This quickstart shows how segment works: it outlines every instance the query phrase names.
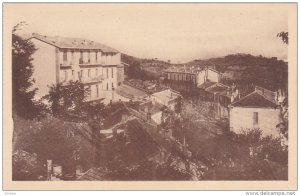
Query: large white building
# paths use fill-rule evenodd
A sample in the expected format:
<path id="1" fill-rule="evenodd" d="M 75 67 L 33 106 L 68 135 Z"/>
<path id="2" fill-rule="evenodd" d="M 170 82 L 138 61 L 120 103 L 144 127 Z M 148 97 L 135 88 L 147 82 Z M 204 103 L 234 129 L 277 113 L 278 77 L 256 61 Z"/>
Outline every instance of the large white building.
<path id="1" fill-rule="evenodd" d="M 173 67 L 163 71 L 163 74 L 166 79 L 167 80 L 171 82 L 173 81 L 185 83 L 190 83 L 198 87 L 202 85 L 203 83 L 208 82 L 213 82 L 217 83 L 220 82 L 220 73 L 214 69 L 208 67 L 208 66 L 204 68 L 199 66 L 193 66 L 188 68 L 184 67 L 177 68 Z"/>
<path id="2" fill-rule="evenodd" d="M 36 34 L 32 34 L 30 40 L 36 46 L 37 50 L 33 55 L 33 61 L 34 69 L 33 78 L 36 80 L 35 85 L 38 89 L 36 97 L 38 99 L 47 94 L 49 89 L 48 86 L 52 84 L 65 83 L 78 80 L 84 83 L 85 86 L 90 89 L 90 93 L 87 97 L 87 101 L 104 98 L 106 103 L 114 99 L 119 99 L 114 92 L 115 88 L 123 82 L 117 79 L 118 75 L 117 70 L 121 63 L 120 52 L 103 44 L 80 38 L 69 38 L 54 36 L 53 37 Z"/>

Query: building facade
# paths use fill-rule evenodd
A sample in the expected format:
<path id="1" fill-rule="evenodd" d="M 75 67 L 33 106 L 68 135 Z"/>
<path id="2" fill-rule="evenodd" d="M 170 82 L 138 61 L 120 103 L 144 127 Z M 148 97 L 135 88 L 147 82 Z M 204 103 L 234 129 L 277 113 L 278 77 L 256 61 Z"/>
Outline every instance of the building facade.
<path id="1" fill-rule="evenodd" d="M 256 129 L 258 128 L 262 130 L 262 135 L 265 136 L 267 135 L 280 136 L 280 134 L 276 127 L 280 122 L 280 108 L 274 99 L 274 97 L 270 97 L 269 94 L 265 94 L 261 89 L 263 88 L 256 88 L 255 91 L 240 99 L 230 104 L 229 108 L 230 110 L 230 129 L 235 132 L 238 133 L 246 129 Z"/>
<path id="2" fill-rule="evenodd" d="M 208 81 L 214 82 L 218 83 L 220 80 L 220 73 L 217 71 L 211 68 L 207 67 L 204 68 L 199 66 L 188 67 L 188 68 L 184 66 L 185 67 L 177 68 L 171 68 L 164 71 L 163 70 L 163 75 L 167 81 L 174 82 L 189 83 L 194 86 L 199 86 L 204 83 Z"/>
<path id="3" fill-rule="evenodd" d="M 121 65 L 121 61 L 120 52 L 105 45 L 89 40 L 78 38 L 66 38 L 55 36 L 56 37 L 45 36 L 37 34 L 33 34 L 30 40 L 36 46 L 37 50 L 33 55 L 33 61 L 34 69 L 33 78 L 36 80 L 35 85 L 38 89 L 36 97 L 38 99 L 48 93 L 48 85 L 61 83 L 65 84 L 71 81 L 81 81 L 86 87 L 90 89 L 90 92 L 86 99 L 87 101 L 101 99 L 112 100 L 114 96 L 114 91 L 118 84 L 118 66 Z"/>
<path id="4" fill-rule="evenodd" d="M 150 96 L 150 100 L 154 103 L 156 102 L 167 107 L 168 108 L 173 111 L 175 110 L 175 106 L 181 97 L 180 93 L 170 89 L 167 89 L 162 91 L 154 93 Z"/>

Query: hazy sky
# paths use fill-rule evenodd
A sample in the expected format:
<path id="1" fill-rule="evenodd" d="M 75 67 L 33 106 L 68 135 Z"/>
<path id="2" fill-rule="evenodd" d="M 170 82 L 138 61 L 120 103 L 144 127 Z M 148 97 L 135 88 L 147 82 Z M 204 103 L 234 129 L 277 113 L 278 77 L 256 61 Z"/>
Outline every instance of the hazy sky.
<path id="1" fill-rule="evenodd" d="M 30 25 L 26 30 L 42 34 L 86 38 L 106 44 L 122 52 L 139 57 L 170 59 L 173 63 L 184 62 L 195 59 L 222 56 L 234 53 L 249 53 L 255 55 L 261 55 L 269 57 L 275 56 L 281 58 L 287 58 L 287 46 L 276 36 L 279 31 L 288 31 L 288 16 L 286 11 L 278 6 L 259 7 L 261 5 L 223 4 L 217 6 L 213 4 L 44 4 L 40 5 L 32 4 L 21 5 L 15 4 L 5 11 L 9 12 L 12 25 L 24 20 Z"/>

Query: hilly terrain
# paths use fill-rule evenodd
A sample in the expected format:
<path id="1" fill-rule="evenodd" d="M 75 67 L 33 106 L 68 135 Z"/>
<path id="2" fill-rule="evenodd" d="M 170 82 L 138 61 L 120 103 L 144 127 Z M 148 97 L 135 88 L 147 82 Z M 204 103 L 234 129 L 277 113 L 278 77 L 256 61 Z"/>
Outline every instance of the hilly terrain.
<path id="1" fill-rule="evenodd" d="M 213 67 L 222 74 L 221 81 L 226 84 L 230 85 L 234 83 L 242 85 L 258 85 L 271 90 L 276 90 L 280 88 L 286 90 L 288 81 L 288 65 L 285 61 L 279 60 L 275 57 L 269 58 L 261 56 L 255 56 L 248 54 L 233 54 L 222 57 L 219 57 L 207 59 L 200 59 L 194 60 L 185 64 L 185 65 L 192 66 L 197 66 L 204 67 L 208 65 Z M 171 64 L 167 62 L 155 59 L 143 59 L 127 55 L 122 53 L 121 58 L 122 62 L 128 63 L 130 65 L 128 69 L 129 71 L 129 77 L 137 78 L 144 77 L 148 76 L 152 74 L 154 78 L 157 78 L 161 75 L 162 71 L 172 66 L 183 66 L 184 64 Z"/>

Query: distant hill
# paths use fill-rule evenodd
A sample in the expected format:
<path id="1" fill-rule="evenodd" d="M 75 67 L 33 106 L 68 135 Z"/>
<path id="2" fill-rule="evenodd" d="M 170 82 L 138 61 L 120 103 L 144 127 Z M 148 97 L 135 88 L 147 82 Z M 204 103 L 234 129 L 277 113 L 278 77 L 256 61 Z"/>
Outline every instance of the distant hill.
<path id="1" fill-rule="evenodd" d="M 223 57 L 213 58 L 205 60 L 195 60 L 188 63 L 190 65 L 215 65 L 216 70 L 222 73 L 222 79 L 223 83 L 230 83 L 234 82 L 246 84 L 260 85 L 271 90 L 276 90 L 279 88 L 287 89 L 288 77 L 288 64 L 281 60 L 279 60 L 275 57 L 271 58 L 267 58 L 262 56 L 255 56 L 248 54 L 233 54 Z"/>
<path id="2" fill-rule="evenodd" d="M 128 72 L 127 72 L 131 78 L 135 78 L 150 79 L 150 80 L 159 78 L 160 75 L 161 77 L 162 72 L 160 72 L 164 69 L 165 69 L 171 65 L 169 62 L 167 62 L 154 58 L 153 59 L 139 58 L 122 53 L 121 56 L 121 61 L 126 63 L 129 64 Z"/>
<path id="3" fill-rule="evenodd" d="M 156 58 L 149 59 L 145 58 L 140 58 L 129 55 L 122 53 L 121 56 L 121 61 L 126 63 L 129 64 L 140 64 L 140 65 L 145 67 L 150 66 L 169 66 L 170 64 L 171 63 L 161 60 L 160 60 Z"/>
<path id="4" fill-rule="evenodd" d="M 185 64 L 186 65 L 196 66 L 195 65 L 204 67 L 206 66 L 215 67 L 216 70 L 222 73 L 222 82 L 229 85 L 234 82 L 238 84 L 245 85 L 258 85 L 271 90 L 276 90 L 279 88 L 287 89 L 288 77 L 288 64 L 281 60 L 279 60 L 275 57 L 271 58 L 267 58 L 262 56 L 255 56 L 248 54 L 232 54 L 222 57 L 213 58 L 207 59 L 200 59 L 194 60 Z M 165 69 L 172 65 L 177 66 L 183 66 L 183 64 L 173 64 L 155 59 L 142 59 L 124 54 L 122 54 L 122 61 L 134 66 L 139 66 L 139 69 L 147 70 L 150 72 L 154 72 L 161 73 Z"/>
<path id="5" fill-rule="evenodd" d="M 135 64 L 139 65 L 141 61 L 141 59 L 133 56 L 127 55 L 128 54 L 121 53 L 121 61 L 126 63 L 130 65 L 134 65 Z"/>

